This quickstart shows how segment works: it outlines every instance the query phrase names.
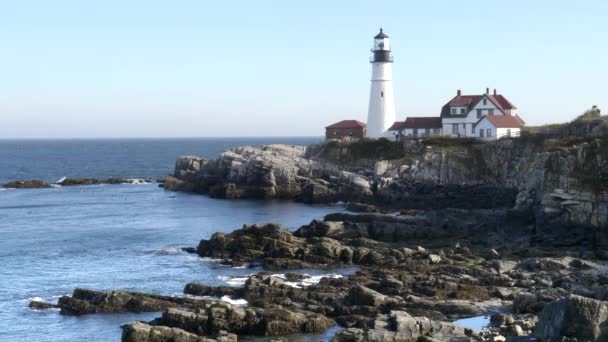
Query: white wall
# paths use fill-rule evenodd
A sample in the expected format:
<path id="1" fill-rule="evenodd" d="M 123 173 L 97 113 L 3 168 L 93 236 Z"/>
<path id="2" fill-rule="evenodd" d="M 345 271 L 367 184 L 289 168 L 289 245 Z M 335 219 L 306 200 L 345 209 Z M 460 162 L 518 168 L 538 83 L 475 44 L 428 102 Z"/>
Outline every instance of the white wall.
<path id="1" fill-rule="evenodd" d="M 520 135 L 521 128 L 496 128 L 488 119 L 483 119 L 475 128 L 475 137 L 480 137 L 480 129 L 484 129 L 484 133 L 483 140 L 496 140 L 502 138 L 508 137 L 508 132 L 510 132 L 511 136 L 515 137 Z M 488 136 L 488 131 L 489 129 L 492 135 Z"/>
<path id="2" fill-rule="evenodd" d="M 462 137 L 478 137 L 478 132 L 474 126 L 479 120 L 477 116 L 477 109 L 482 109 L 482 116 L 487 115 L 490 109 L 493 109 L 493 115 L 502 115 L 502 112 L 495 106 L 491 100 L 486 98 L 486 105 L 483 104 L 483 99 L 473 107 L 471 111 L 469 111 L 466 117 L 456 117 L 454 118 L 446 117 L 442 119 L 443 129 L 443 134 L 455 137 L 459 136 Z M 458 134 L 453 134 L 452 124 L 459 124 L 458 130 Z"/>
<path id="3" fill-rule="evenodd" d="M 520 133 L 521 129 L 519 128 L 498 128 L 497 131 L 497 135 L 499 139 L 502 138 L 508 137 L 508 133 L 510 129 L 511 136 L 519 136 L 521 132 Z"/>
<path id="4" fill-rule="evenodd" d="M 367 126 L 367 137 L 378 138 L 385 136 L 383 135 L 395 121 L 395 103 L 392 79 L 392 63 L 377 62 L 372 64 L 372 75 L 368 115 Z"/>
<path id="5" fill-rule="evenodd" d="M 483 129 L 483 139 L 488 140 L 495 140 L 496 138 L 496 129 L 492 123 L 488 120 L 487 119 L 483 119 L 475 128 L 475 132 L 474 136 L 477 137 L 481 137 L 480 134 L 480 129 Z M 488 130 L 490 130 L 491 134 L 492 135 L 488 136 Z"/>

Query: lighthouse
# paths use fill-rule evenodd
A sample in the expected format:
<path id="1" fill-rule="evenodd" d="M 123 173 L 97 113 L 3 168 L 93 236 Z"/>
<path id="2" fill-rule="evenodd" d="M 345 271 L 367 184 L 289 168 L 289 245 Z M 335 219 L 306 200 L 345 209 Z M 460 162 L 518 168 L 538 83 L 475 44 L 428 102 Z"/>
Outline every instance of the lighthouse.
<path id="1" fill-rule="evenodd" d="M 371 87 L 368 114 L 367 127 L 367 136 L 373 138 L 383 137 L 388 129 L 395 121 L 395 106 L 392 77 L 392 67 L 393 59 L 391 54 L 389 37 L 381 30 L 374 38 L 373 54 L 371 58 L 372 70 Z"/>

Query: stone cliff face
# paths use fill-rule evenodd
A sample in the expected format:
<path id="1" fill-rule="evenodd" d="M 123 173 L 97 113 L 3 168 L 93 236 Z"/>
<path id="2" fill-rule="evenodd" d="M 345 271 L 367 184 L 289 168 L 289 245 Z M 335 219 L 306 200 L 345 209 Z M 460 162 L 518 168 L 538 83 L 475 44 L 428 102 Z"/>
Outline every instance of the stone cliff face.
<path id="1" fill-rule="evenodd" d="M 306 147 L 279 145 L 256 147 L 241 147 L 227 151 L 214 161 L 193 157 L 182 157 L 177 160 L 174 176 L 168 177 L 165 185 L 167 189 L 197 192 L 224 198 L 272 198 L 295 199 L 311 202 L 343 201 L 364 202 L 401 209 L 437 209 L 449 207 L 471 209 L 486 208 L 512 208 L 522 211 L 529 211 L 536 221 L 604 227 L 608 226 L 608 140 L 605 136 L 591 137 L 575 140 L 560 140 L 532 136 L 487 143 L 446 139 L 401 143 L 374 141 L 350 143 L 331 143 Z"/>
<path id="2" fill-rule="evenodd" d="M 195 157 L 181 157 L 176 161 L 175 174 L 166 180 L 166 188 L 173 190 L 182 190 L 203 193 L 222 198 L 265 198 L 298 199 L 309 202 L 332 201 L 338 199 L 338 194 L 348 194 L 356 199 L 372 195 L 370 182 L 365 177 L 343 169 L 338 165 L 311 159 L 306 156 L 307 148 L 302 146 L 270 145 L 258 147 L 240 147 L 226 151 L 216 160 L 207 160 Z"/>

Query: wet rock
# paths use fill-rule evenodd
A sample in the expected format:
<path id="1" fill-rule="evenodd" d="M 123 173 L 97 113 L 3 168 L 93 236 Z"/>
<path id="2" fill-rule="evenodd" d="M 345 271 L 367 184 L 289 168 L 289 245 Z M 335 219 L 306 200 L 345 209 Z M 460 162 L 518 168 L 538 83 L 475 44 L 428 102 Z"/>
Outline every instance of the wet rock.
<path id="1" fill-rule="evenodd" d="M 42 301 L 38 301 L 34 300 L 35 301 L 31 301 L 28 306 L 31 309 L 40 310 L 44 310 L 56 308 L 58 307 L 57 305 Z"/>
<path id="2" fill-rule="evenodd" d="M 2 185 L 2 187 L 7 188 L 23 189 L 40 188 L 51 188 L 50 184 L 45 181 L 39 180 L 16 180 L 18 181 L 13 181 Z"/>
<path id="3" fill-rule="evenodd" d="M 239 298 L 243 297 L 243 292 L 242 288 L 237 287 L 223 286 L 210 286 L 198 283 L 188 283 L 184 289 L 184 293 L 186 294 L 198 296 L 209 296 L 220 297 L 227 296 L 235 298 Z"/>

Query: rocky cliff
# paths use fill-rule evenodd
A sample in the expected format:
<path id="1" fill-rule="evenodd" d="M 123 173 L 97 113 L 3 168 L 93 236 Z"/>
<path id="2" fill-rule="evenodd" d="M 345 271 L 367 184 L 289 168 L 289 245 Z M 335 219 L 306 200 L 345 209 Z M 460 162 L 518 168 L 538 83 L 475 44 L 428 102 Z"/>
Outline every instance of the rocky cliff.
<path id="1" fill-rule="evenodd" d="M 608 227 L 608 137 L 601 132 L 580 137 L 555 137 L 538 134 L 486 143 L 443 138 L 398 143 L 381 140 L 344 143 L 334 142 L 306 147 L 298 146 L 272 145 L 257 147 L 241 147 L 226 151 L 213 161 L 194 157 L 181 157 L 177 160 L 174 174 L 165 180 L 166 189 L 203 193 L 222 198 L 271 198 L 294 199 L 310 202 L 364 202 L 395 209 L 431 209 L 452 208 L 475 209 L 510 208 L 527 212 L 541 225 L 545 222 L 603 227 Z"/>

